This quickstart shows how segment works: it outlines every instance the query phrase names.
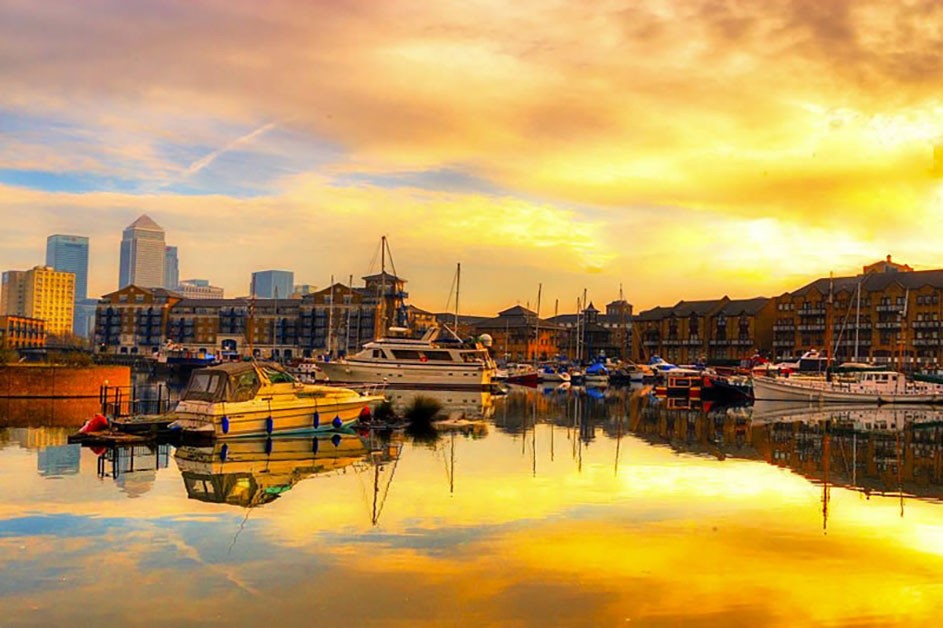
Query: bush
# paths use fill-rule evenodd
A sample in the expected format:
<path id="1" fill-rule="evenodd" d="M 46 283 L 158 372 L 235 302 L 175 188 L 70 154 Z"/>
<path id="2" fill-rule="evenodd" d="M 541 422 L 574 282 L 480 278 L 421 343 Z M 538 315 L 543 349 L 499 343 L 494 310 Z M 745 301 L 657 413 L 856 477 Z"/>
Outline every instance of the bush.
<path id="1" fill-rule="evenodd" d="M 14 349 L 2 348 L 4 349 L 0 349 L 0 364 L 4 364 L 15 363 L 19 361 L 19 356 L 18 352 Z"/>
<path id="2" fill-rule="evenodd" d="M 93 363 L 93 359 L 91 355 L 80 351 L 52 351 L 47 353 L 47 360 L 48 364 L 81 367 L 91 366 Z"/>
<path id="3" fill-rule="evenodd" d="M 438 401 L 432 398 L 423 396 L 416 396 L 413 400 L 406 408 L 404 415 L 410 422 L 420 422 L 429 423 L 441 411 L 442 407 Z"/>

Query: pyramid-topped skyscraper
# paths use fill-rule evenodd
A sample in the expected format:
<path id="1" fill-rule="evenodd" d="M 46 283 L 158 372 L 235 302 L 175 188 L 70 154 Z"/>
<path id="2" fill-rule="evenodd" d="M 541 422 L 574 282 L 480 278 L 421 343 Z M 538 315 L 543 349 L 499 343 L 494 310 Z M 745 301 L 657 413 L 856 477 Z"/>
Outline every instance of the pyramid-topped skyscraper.
<path id="1" fill-rule="evenodd" d="M 165 251 L 166 247 L 164 230 L 147 215 L 142 215 L 124 230 L 120 252 L 119 289 L 131 284 L 146 288 L 163 287 L 164 281 Z"/>

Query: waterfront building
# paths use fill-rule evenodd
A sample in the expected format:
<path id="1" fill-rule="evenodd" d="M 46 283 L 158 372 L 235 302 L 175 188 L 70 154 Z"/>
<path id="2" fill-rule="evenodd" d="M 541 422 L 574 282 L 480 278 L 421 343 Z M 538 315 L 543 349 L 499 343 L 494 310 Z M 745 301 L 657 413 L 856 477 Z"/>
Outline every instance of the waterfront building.
<path id="1" fill-rule="evenodd" d="M 476 337 L 486 333 L 492 337 L 492 351 L 496 358 L 512 361 L 540 361 L 552 359 L 557 355 L 558 348 L 565 337 L 566 333 L 564 328 L 549 320 L 538 320 L 537 313 L 517 304 L 498 313 L 497 317 L 482 320 L 473 326 Z"/>
<path id="2" fill-rule="evenodd" d="M 432 328 L 440 325 L 437 315 L 412 305 L 407 306 L 407 314 L 409 322 L 409 327 L 415 335 L 421 336 L 427 331 Z M 457 333 L 458 331 L 454 330 L 455 315 L 442 314 L 443 320 L 448 327 Z"/>
<path id="3" fill-rule="evenodd" d="M 119 289 L 133 284 L 142 288 L 156 288 L 165 286 L 164 272 L 166 256 L 165 231 L 147 215 L 142 215 L 124 230 L 120 250 Z"/>
<path id="4" fill-rule="evenodd" d="M 763 297 L 733 300 L 726 296 L 720 299 L 695 301 L 681 301 L 670 307 L 660 306 L 640 313 L 635 319 L 639 341 L 635 359 L 644 362 L 656 355 L 670 362 L 688 364 L 705 360 L 709 362 L 737 362 L 758 352 L 769 352 L 772 342 L 775 319 L 775 304 L 771 299 Z"/>
<path id="5" fill-rule="evenodd" d="M 294 273 L 290 271 L 278 270 L 268 270 L 264 271 L 253 272 L 250 289 L 250 294 L 259 299 L 273 299 L 275 298 L 286 299 L 290 298 L 293 293 L 294 283 Z"/>
<path id="6" fill-rule="evenodd" d="M 45 320 L 13 315 L 0 315 L 0 348 L 7 349 L 24 349 L 45 347 L 46 341 Z"/>
<path id="7" fill-rule="evenodd" d="M 131 285 L 105 295 L 99 301 L 97 306 L 94 341 L 97 352 L 118 355 L 146 355 L 156 353 L 165 340 L 170 310 L 183 299 L 177 294 L 162 288 L 149 288 Z"/>
<path id="8" fill-rule="evenodd" d="M 165 248 L 163 278 L 163 287 L 169 290 L 176 290 L 179 283 L 179 272 L 178 249 L 176 246 L 166 246 Z"/>
<path id="9" fill-rule="evenodd" d="M 577 314 L 563 314 L 552 317 L 548 320 L 559 325 L 566 330 L 565 338 L 559 346 L 559 353 L 575 361 L 590 361 L 597 357 L 604 356 L 610 358 L 627 358 L 631 356 L 632 336 L 633 305 L 622 299 L 607 303 L 605 313 L 599 312 L 592 303 Z"/>
<path id="10" fill-rule="evenodd" d="M 27 271 L 8 271 L 3 274 L 3 284 L 0 299 L 0 313 L 44 320 L 47 334 L 60 336 L 70 334 L 73 330 L 75 275 L 70 272 L 61 272 L 47 266 L 37 266 Z"/>
<path id="11" fill-rule="evenodd" d="M 210 285 L 209 280 L 199 279 L 187 279 L 179 282 L 175 291 L 183 297 L 187 299 L 224 299 L 224 289 L 220 287 Z"/>
<path id="12" fill-rule="evenodd" d="M 943 367 L 943 270 L 914 271 L 907 265 L 894 263 L 888 259 L 864 267 L 859 275 L 817 279 L 795 291 L 786 293 L 776 298 L 776 316 L 773 345 L 776 356 L 785 359 L 795 357 L 810 349 L 826 351 L 830 348 L 834 358 L 839 361 L 854 360 L 896 365 L 902 368 L 937 369 Z"/>

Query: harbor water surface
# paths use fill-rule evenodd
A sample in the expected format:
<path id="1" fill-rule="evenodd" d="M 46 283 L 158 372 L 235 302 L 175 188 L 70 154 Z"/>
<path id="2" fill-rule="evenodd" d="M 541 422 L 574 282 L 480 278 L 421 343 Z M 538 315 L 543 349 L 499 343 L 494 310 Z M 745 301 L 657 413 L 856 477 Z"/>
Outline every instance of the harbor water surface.
<path id="1" fill-rule="evenodd" d="M 449 419 L 432 430 L 234 442 L 205 447 L 142 446 L 102 451 L 65 443 L 73 429 L 42 413 L 35 421 L 0 422 L 0 625 L 118 624 L 333 625 L 566 625 L 931 623 L 943 614 L 943 433 L 935 410 L 834 411 L 754 418 L 750 408 L 672 409 L 643 390 L 513 389 L 506 397 L 479 393 L 437 393 Z"/>

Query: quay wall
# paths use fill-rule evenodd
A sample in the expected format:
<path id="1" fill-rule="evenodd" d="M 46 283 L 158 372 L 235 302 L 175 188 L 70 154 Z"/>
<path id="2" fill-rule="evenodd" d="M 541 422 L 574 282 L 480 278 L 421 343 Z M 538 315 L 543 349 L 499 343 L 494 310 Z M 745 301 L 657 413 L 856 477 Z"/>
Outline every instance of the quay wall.
<path id="1" fill-rule="evenodd" d="M 131 383 L 131 367 L 114 365 L 79 367 L 21 364 L 0 366 L 0 398 L 44 398 L 48 399 L 71 398 L 93 398 L 98 401 L 101 386 L 106 384 L 110 387 L 129 387 Z"/>

